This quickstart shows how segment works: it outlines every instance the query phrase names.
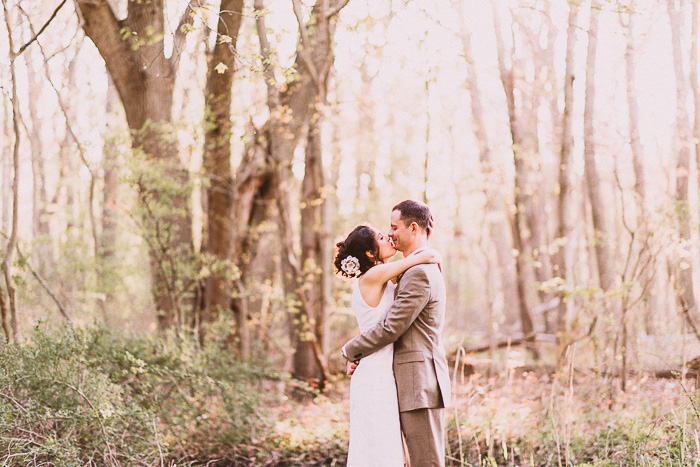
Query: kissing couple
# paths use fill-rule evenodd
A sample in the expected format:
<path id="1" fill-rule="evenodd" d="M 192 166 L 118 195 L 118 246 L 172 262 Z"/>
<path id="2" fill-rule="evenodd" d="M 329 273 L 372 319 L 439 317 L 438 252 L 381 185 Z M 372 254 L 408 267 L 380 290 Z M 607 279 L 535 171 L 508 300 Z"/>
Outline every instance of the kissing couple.
<path id="1" fill-rule="evenodd" d="M 351 375 L 350 396 L 350 434 L 347 466 L 355 467 L 445 467 L 444 408 L 449 406 L 451 397 L 449 374 L 445 351 L 441 338 L 445 320 L 446 291 L 438 252 L 429 248 L 428 242 L 433 229 L 433 218 L 428 206 L 417 201 L 407 200 L 396 205 L 391 212 L 389 234 L 385 235 L 368 225 L 359 225 L 342 241 L 337 244 L 338 251 L 334 263 L 339 275 L 350 278 L 358 278 L 353 288 L 352 305 L 361 333 L 343 346 L 341 352 L 346 362 L 347 373 Z M 398 251 L 403 253 L 404 259 L 387 262 Z"/>

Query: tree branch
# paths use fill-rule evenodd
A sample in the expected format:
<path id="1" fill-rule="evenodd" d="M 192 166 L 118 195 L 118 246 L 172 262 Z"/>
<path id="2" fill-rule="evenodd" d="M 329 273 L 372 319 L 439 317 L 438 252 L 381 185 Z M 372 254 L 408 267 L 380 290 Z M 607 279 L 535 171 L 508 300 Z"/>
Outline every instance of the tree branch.
<path id="1" fill-rule="evenodd" d="M 122 24 L 116 17 L 114 12 L 106 0 L 75 0 L 77 9 L 82 17 L 84 32 L 94 43 L 104 60 L 109 73 L 112 78 L 123 101 L 130 96 L 138 96 L 142 94 L 144 84 L 141 78 L 142 69 L 135 60 L 137 56 L 131 49 L 127 41 L 122 40 L 121 33 Z M 143 122 L 130 122 L 130 125 L 140 128 Z M 127 112 L 127 121 L 129 117 Z"/>
<path id="2" fill-rule="evenodd" d="M 19 245 L 17 245 L 16 249 L 20 260 L 25 262 L 24 263 L 29 270 L 52 299 L 58 307 L 61 314 L 70 324 L 72 321 L 68 315 L 63 305 L 58 298 L 50 288 L 42 276 L 33 268 L 29 262 L 27 257 L 21 252 Z"/>
<path id="3" fill-rule="evenodd" d="M 12 53 L 12 60 L 23 53 L 30 45 L 38 39 L 38 38 L 55 18 L 60 10 L 67 2 L 67 0 L 63 0 L 55 9 L 52 14 L 47 21 L 34 35 L 29 41 L 22 45 L 16 53 Z"/>
<path id="4" fill-rule="evenodd" d="M 190 0 L 183 13 L 180 18 L 177 29 L 174 34 L 173 41 L 173 54 L 170 59 L 171 65 L 175 66 L 177 65 L 182 54 L 182 47 L 187 35 L 185 26 L 192 25 L 194 18 L 194 8 L 201 6 L 201 0 Z"/>
<path id="5" fill-rule="evenodd" d="M 292 0 L 293 8 L 298 24 L 300 33 L 301 47 L 298 52 L 298 54 L 301 60 L 308 69 L 314 83 L 319 91 L 321 88 L 320 77 L 313 62 L 313 60 L 309 53 L 311 44 L 308 36 L 308 32 L 302 18 L 302 14 L 300 0 Z"/>
<path id="6" fill-rule="evenodd" d="M 330 19 L 335 16 L 348 4 L 349 0 L 337 0 L 335 3 L 325 15 L 327 19 Z"/>

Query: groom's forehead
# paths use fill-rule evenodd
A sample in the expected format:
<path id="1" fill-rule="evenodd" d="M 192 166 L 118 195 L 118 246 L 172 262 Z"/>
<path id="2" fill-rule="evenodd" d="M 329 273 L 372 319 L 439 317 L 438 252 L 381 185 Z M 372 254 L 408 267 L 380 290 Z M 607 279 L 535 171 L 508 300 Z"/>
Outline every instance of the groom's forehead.
<path id="1" fill-rule="evenodd" d="M 405 224 L 402 219 L 402 215 L 401 211 L 397 210 L 393 210 L 391 214 L 391 223 L 392 225 L 396 225 L 398 224 L 403 225 Z"/>

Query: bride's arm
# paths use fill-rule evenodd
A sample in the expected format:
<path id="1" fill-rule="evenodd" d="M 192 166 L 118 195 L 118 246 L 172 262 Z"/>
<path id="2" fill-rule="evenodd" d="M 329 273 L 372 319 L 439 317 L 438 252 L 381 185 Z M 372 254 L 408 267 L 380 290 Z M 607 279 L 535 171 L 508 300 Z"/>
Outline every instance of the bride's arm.
<path id="1" fill-rule="evenodd" d="M 418 264 L 436 263 L 440 263 L 442 259 L 439 253 L 433 249 L 427 249 L 418 253 L 399 260 L 388 263 L 380 264 L 369 269 L 364 275 L 364 281 L 379 284 L 383 284 L 405 272 L 409 268 Z"/>

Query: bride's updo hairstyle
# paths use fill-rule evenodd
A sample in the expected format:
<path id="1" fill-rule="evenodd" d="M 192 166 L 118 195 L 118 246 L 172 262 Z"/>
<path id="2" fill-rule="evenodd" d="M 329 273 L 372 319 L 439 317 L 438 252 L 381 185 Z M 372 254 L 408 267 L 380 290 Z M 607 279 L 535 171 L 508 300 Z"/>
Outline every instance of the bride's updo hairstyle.
<path id="1" fill-rule="evenodd" d="M 368 252 L 375 258 L 379 258 L 379 248 L 375 236 L 375 231 L 370 227 L 366 225 L 360 225 L 350 232 L 346 238 L 336 244 L 337 252 L 334 262 L 337 273 L 349 278 L 360 276 L 376 264 L 370 259 L 367 254 Z"/>

